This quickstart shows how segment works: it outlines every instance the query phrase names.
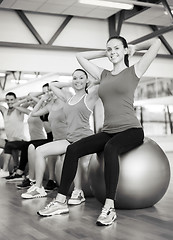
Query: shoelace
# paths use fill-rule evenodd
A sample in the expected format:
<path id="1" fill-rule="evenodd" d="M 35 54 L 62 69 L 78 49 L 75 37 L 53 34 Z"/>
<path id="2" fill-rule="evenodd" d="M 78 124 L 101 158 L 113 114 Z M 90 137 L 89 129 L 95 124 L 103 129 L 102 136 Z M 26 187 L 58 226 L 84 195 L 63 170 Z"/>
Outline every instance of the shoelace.
<path id="1" fill-rule="evenodd" d="M 71 199 L 72 198 L 77 198 L 79 196 L 80 192 L 78 190 L 74 190 L 72 193 Z"/>
<path id="2" fill-rule="evenodd" d="M 45 209 L 47 209 L 54 205 L 56 201 L 54 198 L 53 201 L 52 201 L 48 204 L 47 205 L 46 207 L 45 205 Z"/>
<path id="3" fill-rule="evenodd" d="M 110 211 L 110 209 L 102 208 L 102 210 L 100 216 L 105 217 L 107 216 Z"/>
<path id="4" fill-rule="evenodd" d="M 36 185 L 34 184 L 26 191 L 29 192 L 30 192 L 36 189 L 37 189 Z"/>

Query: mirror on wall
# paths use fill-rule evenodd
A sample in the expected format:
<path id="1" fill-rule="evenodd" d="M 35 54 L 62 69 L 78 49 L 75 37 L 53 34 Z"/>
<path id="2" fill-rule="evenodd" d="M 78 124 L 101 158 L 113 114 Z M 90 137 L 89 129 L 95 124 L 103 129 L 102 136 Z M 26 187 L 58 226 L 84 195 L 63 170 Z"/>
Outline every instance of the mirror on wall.
<path id="1" fill-rule="evenodd" d="M 136 90 L 135 95 L 135 100 L 140 100 L 144 99 L 157 98 L 169 96 L 172 96 L 173 94 L 173 78 L 143 78 L 140 82 Z"/>

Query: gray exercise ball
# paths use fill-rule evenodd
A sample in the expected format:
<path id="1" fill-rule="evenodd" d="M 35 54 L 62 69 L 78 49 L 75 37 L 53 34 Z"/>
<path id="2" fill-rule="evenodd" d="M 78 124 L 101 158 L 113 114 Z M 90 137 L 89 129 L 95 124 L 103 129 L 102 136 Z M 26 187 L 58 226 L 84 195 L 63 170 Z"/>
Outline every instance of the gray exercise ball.
<path id="1" fill-rule="evenodd" d="M 146 137 L 143 144 L 136 148 L 124 154 L 119 157 L 120 165 L 120 172 L 118 185 L 115 198 L 115 207 L 119 209 L 137 209 L 150 207 L 157 203 L 164 195 L 167 190 L 170 180 L 170 167 L 169 162 L 165 154 L 158 144 L 154 141 Z M 103 152 L 97 155 L 93 155 L 89 165 L 89 169 L 88 171 L 91 188 L 95 197 L 101 202 L 104 203 L 105 199 L 104 165 Z"/>

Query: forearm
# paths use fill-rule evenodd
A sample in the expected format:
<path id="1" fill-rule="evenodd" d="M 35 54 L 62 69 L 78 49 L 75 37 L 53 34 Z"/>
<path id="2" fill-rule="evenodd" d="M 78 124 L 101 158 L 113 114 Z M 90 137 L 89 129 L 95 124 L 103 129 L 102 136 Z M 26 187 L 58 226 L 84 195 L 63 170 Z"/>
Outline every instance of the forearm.
<path id="1" fill-rule="evenodd" d="M 34 96 L 30 96 L 30 97 L 34 102 L 38 103 L 39 102 L 39 98 Z"/>
<path id="2" fill-rule="evenodd" d="M 81 57 L 86 59 L 89 60 L 95 59 L 99 58 L 106 57 L 106 51 L 88 51 L 84 52 L 81 52 L 76 54 L 77 59 L 81 58 Z"/>
<path id="3" fill-rule="evenodd" d="M 17 101 L 17 102 L 13 104 L 13 107 L 16 108 L 21 106 L 24 107 L 28 107 L 29 105 L 27 102 L 27 97 L 26 97 L 22 99 Z"/>
<path id="4" fill-rule="evenodd" d="M 42 97 L 37 104 L 36 104 L 31 113 L 31 116 L 40 116 L 40 114 L 38 114 L 38 112 L 43 106 L 43 105 L 47 104 L 45 103 L 46 99 L 45 101 Z"/>
<path id="5" fill-rule="evenodd" d="M 146 41 L 135 45 L 135 51 L 137 51 L 148 50 L 151 46 L 155 46 L 159 48 L 161 43 L 162 42 L 158 39 L 153 40 L 147 41 Z"/>
<path id="6" fill-rule="evenodd" d="M 79 63 L 95 80 L 100 80 L 101 72 L 102 74 L 103 69 L 96 64 L 92 61 L 89 60 L 92 60 L 101 58 L 106 57 L 106 51 L 89 51 L 85 52 L 77 53 L 76 57 Z"/>
<path id="7" fill-rule="evenodd" d="M 60 82 L 56 81 L 58 82 L 53 82 L 49 83 L 49 86 L 51 90 L 56 89 L 54 88 L 59 88 L 60 89 L 64 87 L 71 87 L 72 85 L 72 83 L 70 82 Z"/>
<path id="8" fill-rule="evenodd" d="M 62 101 L 66 101 L 67 99 L 67 98 L 63 90 L 64 87 L 71 87 L 72 85 L 72 83 L 70 82 L 54 82 L 50 84 L 50 88 L 58 98 L 62 100 Z"/>

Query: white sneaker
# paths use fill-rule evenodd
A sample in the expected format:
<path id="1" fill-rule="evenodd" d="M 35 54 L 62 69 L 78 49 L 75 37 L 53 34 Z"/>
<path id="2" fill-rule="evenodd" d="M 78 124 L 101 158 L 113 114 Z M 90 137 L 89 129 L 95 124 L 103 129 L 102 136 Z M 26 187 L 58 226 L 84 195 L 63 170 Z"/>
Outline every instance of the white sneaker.
<path id="1" fill-rule="evenodd" d="M 47 194 L 44 189 L 44 187 L 42 187 L 40 188 L 34 185 L 32 185 L 27 191 L 27 192 L 22 194 L 21 197 L 25 199 L 30 199 L 43 197 L 47 196 Z"/>
<path id="2" fill-rule="evenodd" d="M 67 204 L 67 201 L 63 202 L 65 203 L 58 202 L 57 200 L 53 200 L 55 201 L 50 202 L 45 208 L 37 212 L 38 215 L 46 217 L 47 216 L 59 215 L 61 214 L 68 213 L 69 211 Z"/>
<path id="3" fill-rule="evenodd" d="M 10 176 L 9 171 L 5 171 L 2 169 L 0 169 L 0 178 L 5 178 L 9 176 L 9 174 Z"/>
<path id="4" fill-rule="evenodd" d="M 72 193 L 72 194 L 69 200 L 68 199 L 68 204 L 71 205 L 78 205 L 85 201 L 85 199 L 84 194 L 82 190 L 75 189 Z"/>
<path id="5" fill-rule="evenodd" d="M 100 226 L 106 226 L 110 225 L 116 220 L 117 216 L 114 208 L 108 208 L 110 209 L 102 208 L 101 214 L 99 216 L 96 222 L 97 225 Z"/>

